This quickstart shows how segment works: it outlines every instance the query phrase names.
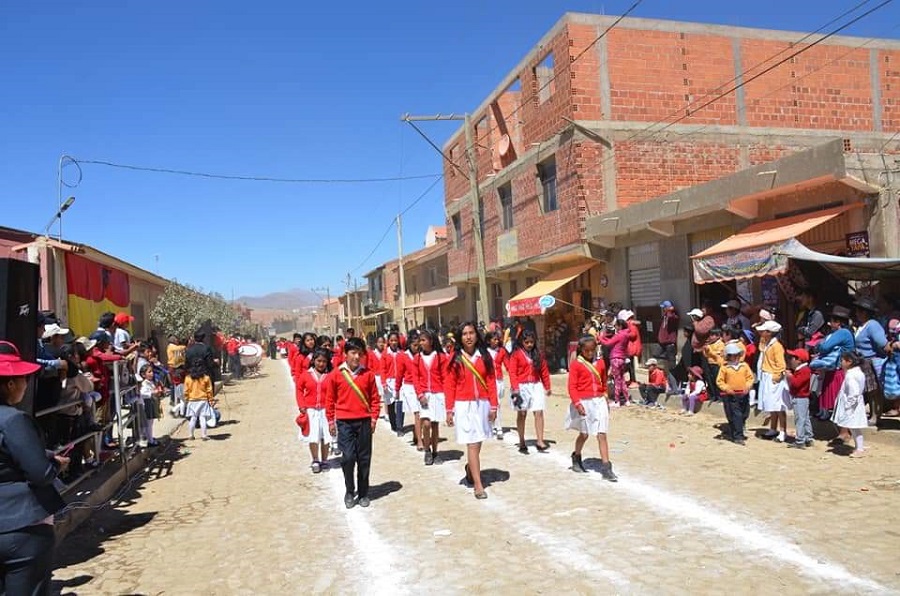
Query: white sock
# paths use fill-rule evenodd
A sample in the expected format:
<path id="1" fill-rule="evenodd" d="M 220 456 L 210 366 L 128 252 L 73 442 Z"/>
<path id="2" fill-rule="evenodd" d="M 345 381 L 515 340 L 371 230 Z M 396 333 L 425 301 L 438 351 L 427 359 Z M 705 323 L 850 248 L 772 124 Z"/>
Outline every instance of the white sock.
<path id="1" fill-rule="evenodd" d="M 861 430 L 857 429 L 852 429 L 851 433 L 853 437 L 855 445 L 857 451 L 864 451 L 864 438 Z"/>

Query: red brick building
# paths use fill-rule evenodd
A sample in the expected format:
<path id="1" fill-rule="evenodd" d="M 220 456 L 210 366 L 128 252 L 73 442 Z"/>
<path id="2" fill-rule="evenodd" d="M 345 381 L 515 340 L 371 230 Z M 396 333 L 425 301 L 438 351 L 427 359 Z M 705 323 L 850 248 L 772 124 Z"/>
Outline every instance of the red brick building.
<path id="1" fill-rule="evenodd" d="M 840 213 L 826 228 L 809 232 L 818 248 L 835 252 L 847 233 L 866 229 L 872 238 L 872 256 L 900 256 L 896 202 L 883 207 L 871 198 L 887 192 L 879 155 L 883 150 L 892 164 L 900 143 L 891 137 L 900 129 L 900 41 L 833 36 L 751 81 L 754 76 L 800 49 L 804 34 L 627 17 L 603 36 L 616 17 L 567 13 L 472 113 L 478 176 L 483 205 L 484 245 L 493 316 L 504 314 L 497 307 L 541 279 L 566 267 L 577 276 L 561 275 L 561 300 L 586 307 L 615 299 L 642 308 L 655 307 L 660 298 L 674 299 L 683 312 L 701 296 L 690 271 L 691 256 L 752 223 L 839 205 L 863 205 Z M 449 275 L 451 282 L 466 287 L 467 307 L 474 313 L 476 275 L 472 208 L 467 177 L 445 164 L 445 203 L 450 238 Z M 465 134 L 460 128 L 443 147 L 450 160 L 464 166 Z M 716 97 L 740 84 L 736 91 Z"/>

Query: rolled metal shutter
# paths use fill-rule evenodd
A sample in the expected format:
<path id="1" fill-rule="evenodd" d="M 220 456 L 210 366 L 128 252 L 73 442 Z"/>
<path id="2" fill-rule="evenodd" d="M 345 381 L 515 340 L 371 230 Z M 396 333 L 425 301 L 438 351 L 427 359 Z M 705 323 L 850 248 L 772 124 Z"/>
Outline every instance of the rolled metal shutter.
<path id="1" fill-rule="evenodd" d="M 659 242 L 651 243 L 628 247 L 629 289 L 631 308 L 657 306 L 661 301 L 661 273 L 659 265 Z"/>

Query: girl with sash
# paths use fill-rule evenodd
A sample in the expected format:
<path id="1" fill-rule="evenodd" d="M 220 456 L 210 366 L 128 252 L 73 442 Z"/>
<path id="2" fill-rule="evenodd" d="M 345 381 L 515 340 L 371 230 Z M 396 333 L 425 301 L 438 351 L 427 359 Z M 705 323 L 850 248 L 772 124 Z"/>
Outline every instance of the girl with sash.
<path id="1" fill-rule="evenodd" d="M 424 451 L 420 429 L 420 413 L 421 407 L 416 392 L 416 374 L 415 359 L 419 349 L 419 335 L 417 330 L 411 330 L 408 335 L 408 348 L 397 356 L 397 378 L 395 382 L 395 388 L 402 402 L 402 412 L 407 413 L 412 413 L 414 418 L 413 431 L 413 443 L 419 451 Z M 402 436 L 404 428 L 401 422 L 398 436 Z"/>
<path id="2" fill-rule="evenodd" d="M 493 424 L 493 429 L 497 440 L 503 440 L 504 433 L 501 418 L 502 403 L 505 393 L 505 383 L 503 375 L 503 369 L 506 365 L 509 354 L 502 344 L 502 335 L 500 331 L 496 330 L 490 334 L 488 351 L 493 360 L 496 379 L 498 402 L 498 408 L 497 415 Z"/>
<path id="3" fill-rule="evenodd" d="M 312 473 L 319 473 L 328 460 L 329 446 L 333 439 L 325 414 L 325 382 L 328 377 L 329 356 L 328 352 L 322 349 L 317 349 L 312 354 L 312 367 L 300 375 L 297 382 L 296 393 L 296 398 L 301 417 L 306 417 L 306 424 L 301 426 L 300 439 L 308 444 L 312 461 L 311 466 Z"/>
<path id="4" fill-rule="evenodd" d="M 382 374 L 383 372 L 383 363 L 386 344 L 384 337 L 378 336 L 375 341 L 375 345 L 374 349 L 368 349 L 365 363 L 367 367 L 374 372 L 376 379 L 376 383 L 380 397 L 384 400 L 384 387 Z"/>
<path id="5" fill-rule="evenodd" d="M 600 470 L 604 479 L 613 482 L 618 480 L 613 471 L 609 456 L 609 449 L 607 436 L 609 425 L 609 409 L 607 401 L 607 376 L 605 363 L 602 358 L 595 361 L 597 350 L 597 341 L 592 335 L 586 335 L 581 338 L 578 345 L 578 355 L 569 367 L 568 390 L 571 402 L 566 419 L 565 428 L 579 432 L 571 457 L 573 472 L 586 473 L 582 459 L 582 450 L 590 435 L 597 437 L 601 460 Z"/>
<path id="6" fill-rule="evenodd" d="M 438 455 L 439 433 L 439 423 L 446 418 L 445 396 L 444 387 L 448 359 L 441 346 L 436 333 L 426 329 L 419 336 L 420 349 L 415 358 L 416 377 L 416 392 L 421 408 L 419 415 L 421 422 L 420 435 L 425 448 L 424 465 L 442 464 Z"/>
<path id="7" fill-rule="evenodd" d="M 366 346 L 361 339 L 354 337 L 347 340 L 344 345 L 344 362 L 329 375 L 326 381 L 326 415 L 329 425 L 329 432 L 338 437 L 338 444 L 342 453 L 341 463 L 345 484 L 344 504 L 348 510 L 357 505 L 366 508 L 371 503 L 368 497 L 372 447 L 372 438 L 380 412 L 380 401 L 373 372 L 362 365 L 361 360 L 366 351 Z"/>
<path id="8" fill-rule="evenodd" d="M 444 386 L 446 399 L 448 426 L 455 427 L 457 443 L 467 446 L 467 463 L 465 467 L 467 483 L 473 486 L 475 499 L 486 499 L 487 495 L 482 481 L 480 456 L 482 443 L 492 435 L 491 424 L 496 417 L 498 407 L 494 364 L 486 346 L 474 323 L 469 322 L 462 325 L 458 345 L 453 358 L 448 367 Z"/>
<path id="9" fill-rule="evenodd" d="M 533 412 L 536 436 L 536 447 L 539 452 L 546 452 L 549 448 L 544 439 L 544 410 L 546 406 L 546 399 L 551 393 L 550 377 L 548 365 L 537 346 L 536 335 L 532 330 L 525 330 L 520 336 L 509 360 L 508 367 L 510 374 L 511 397 L 517 410 L 517 428 L 519 439 L 519 453 L 528 454 L 528 448 L 525 442 L 525 425 L 528 412 Z"/>

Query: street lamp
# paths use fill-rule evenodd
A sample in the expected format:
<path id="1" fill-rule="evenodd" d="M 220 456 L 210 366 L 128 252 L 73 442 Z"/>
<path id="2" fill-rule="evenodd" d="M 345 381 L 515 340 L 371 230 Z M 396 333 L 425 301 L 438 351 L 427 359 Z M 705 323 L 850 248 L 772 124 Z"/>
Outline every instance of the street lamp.
<path id="1" fill-rule="evenodd" d="M 61 223 L 62 216 L 72 205 L 75 201 L 75 197 L 70 195 L 65 201 L 61 203 L 59 209 L 50 221 L 45 228 L 44 232 L 44 236 L 49 237 L 49 233 L 50 229 L 58 219 Z M 61 237 L 59 239 L 61 242 Z"/>

